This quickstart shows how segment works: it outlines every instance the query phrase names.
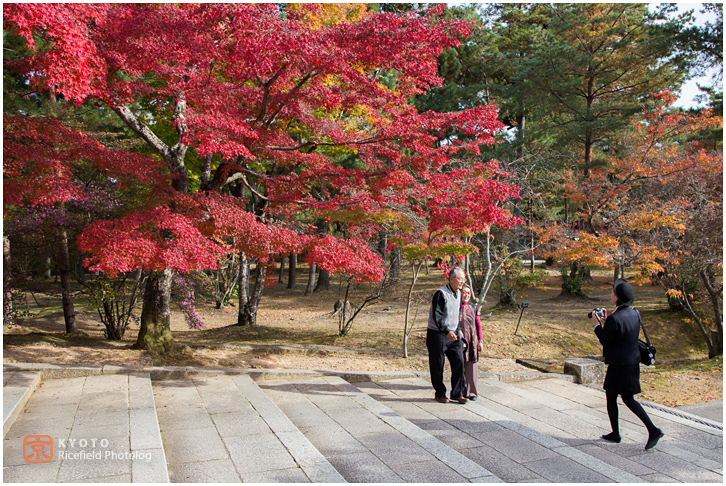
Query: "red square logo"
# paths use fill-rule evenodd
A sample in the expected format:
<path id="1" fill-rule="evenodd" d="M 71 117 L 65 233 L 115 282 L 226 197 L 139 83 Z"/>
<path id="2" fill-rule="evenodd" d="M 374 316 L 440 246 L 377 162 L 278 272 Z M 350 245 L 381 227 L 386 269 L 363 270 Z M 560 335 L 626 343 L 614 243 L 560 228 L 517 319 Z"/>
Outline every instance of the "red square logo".
<path id="1" fill-rule="evenodd" d="M 47 435 L 28 435 L 23 440 L 23 457 L 26 462 L 31 463 L 46 463 L 52 461 L 54 451 L 53 438 Z"/>

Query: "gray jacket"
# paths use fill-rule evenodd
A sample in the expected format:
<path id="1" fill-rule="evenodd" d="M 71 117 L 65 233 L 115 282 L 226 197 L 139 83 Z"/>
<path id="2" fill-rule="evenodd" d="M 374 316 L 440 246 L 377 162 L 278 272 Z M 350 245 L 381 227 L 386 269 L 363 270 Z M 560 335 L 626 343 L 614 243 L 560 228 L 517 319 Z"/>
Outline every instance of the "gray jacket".
<path id="1" fill-rule="evenodd" d="M 454 292 L 447 284 L 436 291 L 433 297 L 428 323 L 428 329 L 447 333 L 451 331 L 456 332 L 459 326 L 459 311 L 461 303 L 461 291 Z"/>

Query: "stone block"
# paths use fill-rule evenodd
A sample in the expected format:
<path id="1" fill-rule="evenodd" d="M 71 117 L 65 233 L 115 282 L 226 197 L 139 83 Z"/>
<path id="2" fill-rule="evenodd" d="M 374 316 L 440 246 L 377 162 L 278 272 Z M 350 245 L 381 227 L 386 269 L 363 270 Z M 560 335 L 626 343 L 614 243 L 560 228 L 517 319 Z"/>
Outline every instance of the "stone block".
<path id="1" fill-rule="evenodd" d="M 103 365 L 102 370 L 102 374 L 121 374 L 144 373 L 144 366 L 136 366 L 114 365 Z"/>
<path id="2" fill-rule="evenodd" d="M 565 361 L 564 369 L 565 374 L 574 375 L 576 378 L 576 382 L 580 384 L 603 382 L 605 374 L 605 366 L 603 362 L 598 361 L 587 358 L 575 358 Z"/>
<path id="3" fill-rule="evenodd" d="M 149 373 L 152 381 L 171 380 L 187 379 L 189 369 L 185 367 L 167 366 L 169 367 L 145 367 L 142 372 Z"/>
<path id="4" fill-rule="evenodd" d="M 28 401 L 40 382 L 40 375 L 36 372 L 14 372 L 10 378 L 3 386 L 3 419 L 4 423 L 3 432 L 3 436 L 6 435 Z"/>
<path id="5" fill-rule="evenodd" d="M 103 367 L 100 365 L 85 365 L 63 364 L 37 363 L 3 363 L 3 369 L 4 373 L 11 371 L 36 371 L 40 373 L 41 380 L 46 380 L 68 378 L 83 377 L 102 374 Z"/>

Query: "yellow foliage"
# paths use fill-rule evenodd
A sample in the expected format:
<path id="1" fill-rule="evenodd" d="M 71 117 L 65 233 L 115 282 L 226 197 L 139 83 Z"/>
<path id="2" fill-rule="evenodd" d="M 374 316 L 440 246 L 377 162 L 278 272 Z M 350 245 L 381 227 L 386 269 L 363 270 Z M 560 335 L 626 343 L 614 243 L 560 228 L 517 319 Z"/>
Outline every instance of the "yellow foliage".
<path id="1" fill-rule="evenodd" d="M 566 262 L 577 262 L 581 265 L 588 266 L 604 266 L 608 265 L 612 253 L 615 252 L 618 246 L 618 241 L 614 238 L 606 236 L 598 236 L 591 234 L 582 232 L 577 239 L 568 241 L 560 252 L 562 260 Z"/>
<path id="2" fill-rule="evenodd" d="M 320 213 L 320 217 L 333 221 L 344 222 L 348 222 L 354 224 L 373 223 L 393 225 L 397 229 L 404 232 L 412 230 L 412 226 L 409 220 L 404 216 L 392 210 L 386 209 L 374 212 L 364 210 L 360 208 L 353 208 L 355 209 L 322 211 Z"/>
<path id="3" fill-rule="evenodd" d="M 344 3 L 326 3 L 312 4 L 297 3 L 293 4 L 286 4 L 286 11 L 303 14 L 303 18 L 308 24 L 311 29 L 318 30 L 324 27 L 336 25 L 343 22 L 357 23 L 369 16 L 373 15 L 373 12 L 368 9 L 366 4 Z"/>
<path id="4" fill-rule="evenodd" d="M 680 299 L 683 295 L 682 291 L 675 289 L 668 288 L 666 292 L 669 297 L 674 298 Z"/>
<path id="5" fill-rule="evenodd" d="M 659 211 L 642 211 L 640 212 L 634 212 L 629 215 L 625 221 L 626 228 L 630 231 L 640 230 L 647 231 L 662 227 L 666 227 L 679 230 L 684 230 L 686 225 L 682 223 L 682 217 L 678 217 L 674 215 L 666 215 Z"/>
<path id="6" fill-rule="evenodd" d="M 478 250 L 478 248 L 472 244 L 460 242 L 447 242 L 439 244 L 434 243 L 429 245 L 420 241 L 402 247 L 402 256 L 411 261 L 421 260 L 427 257 L 434 258 L 445 258 L 452 254 L 460 256 L 470 254 Z"/>

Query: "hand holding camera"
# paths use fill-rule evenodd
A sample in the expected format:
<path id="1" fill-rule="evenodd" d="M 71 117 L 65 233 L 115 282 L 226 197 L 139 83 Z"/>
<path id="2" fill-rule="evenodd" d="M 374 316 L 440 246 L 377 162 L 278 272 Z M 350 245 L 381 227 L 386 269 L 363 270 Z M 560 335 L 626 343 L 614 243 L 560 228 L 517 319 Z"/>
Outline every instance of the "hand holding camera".
<path id="1" fill-rule="evenodd" d="M 602 322 L 605 318 L 607 314 L 606 309 L 602 308 L 597 308 L 592 311 L 588 313 L 588 318 L 592 319 L 594 323 L 599 324 L 603 323 Z"/>

